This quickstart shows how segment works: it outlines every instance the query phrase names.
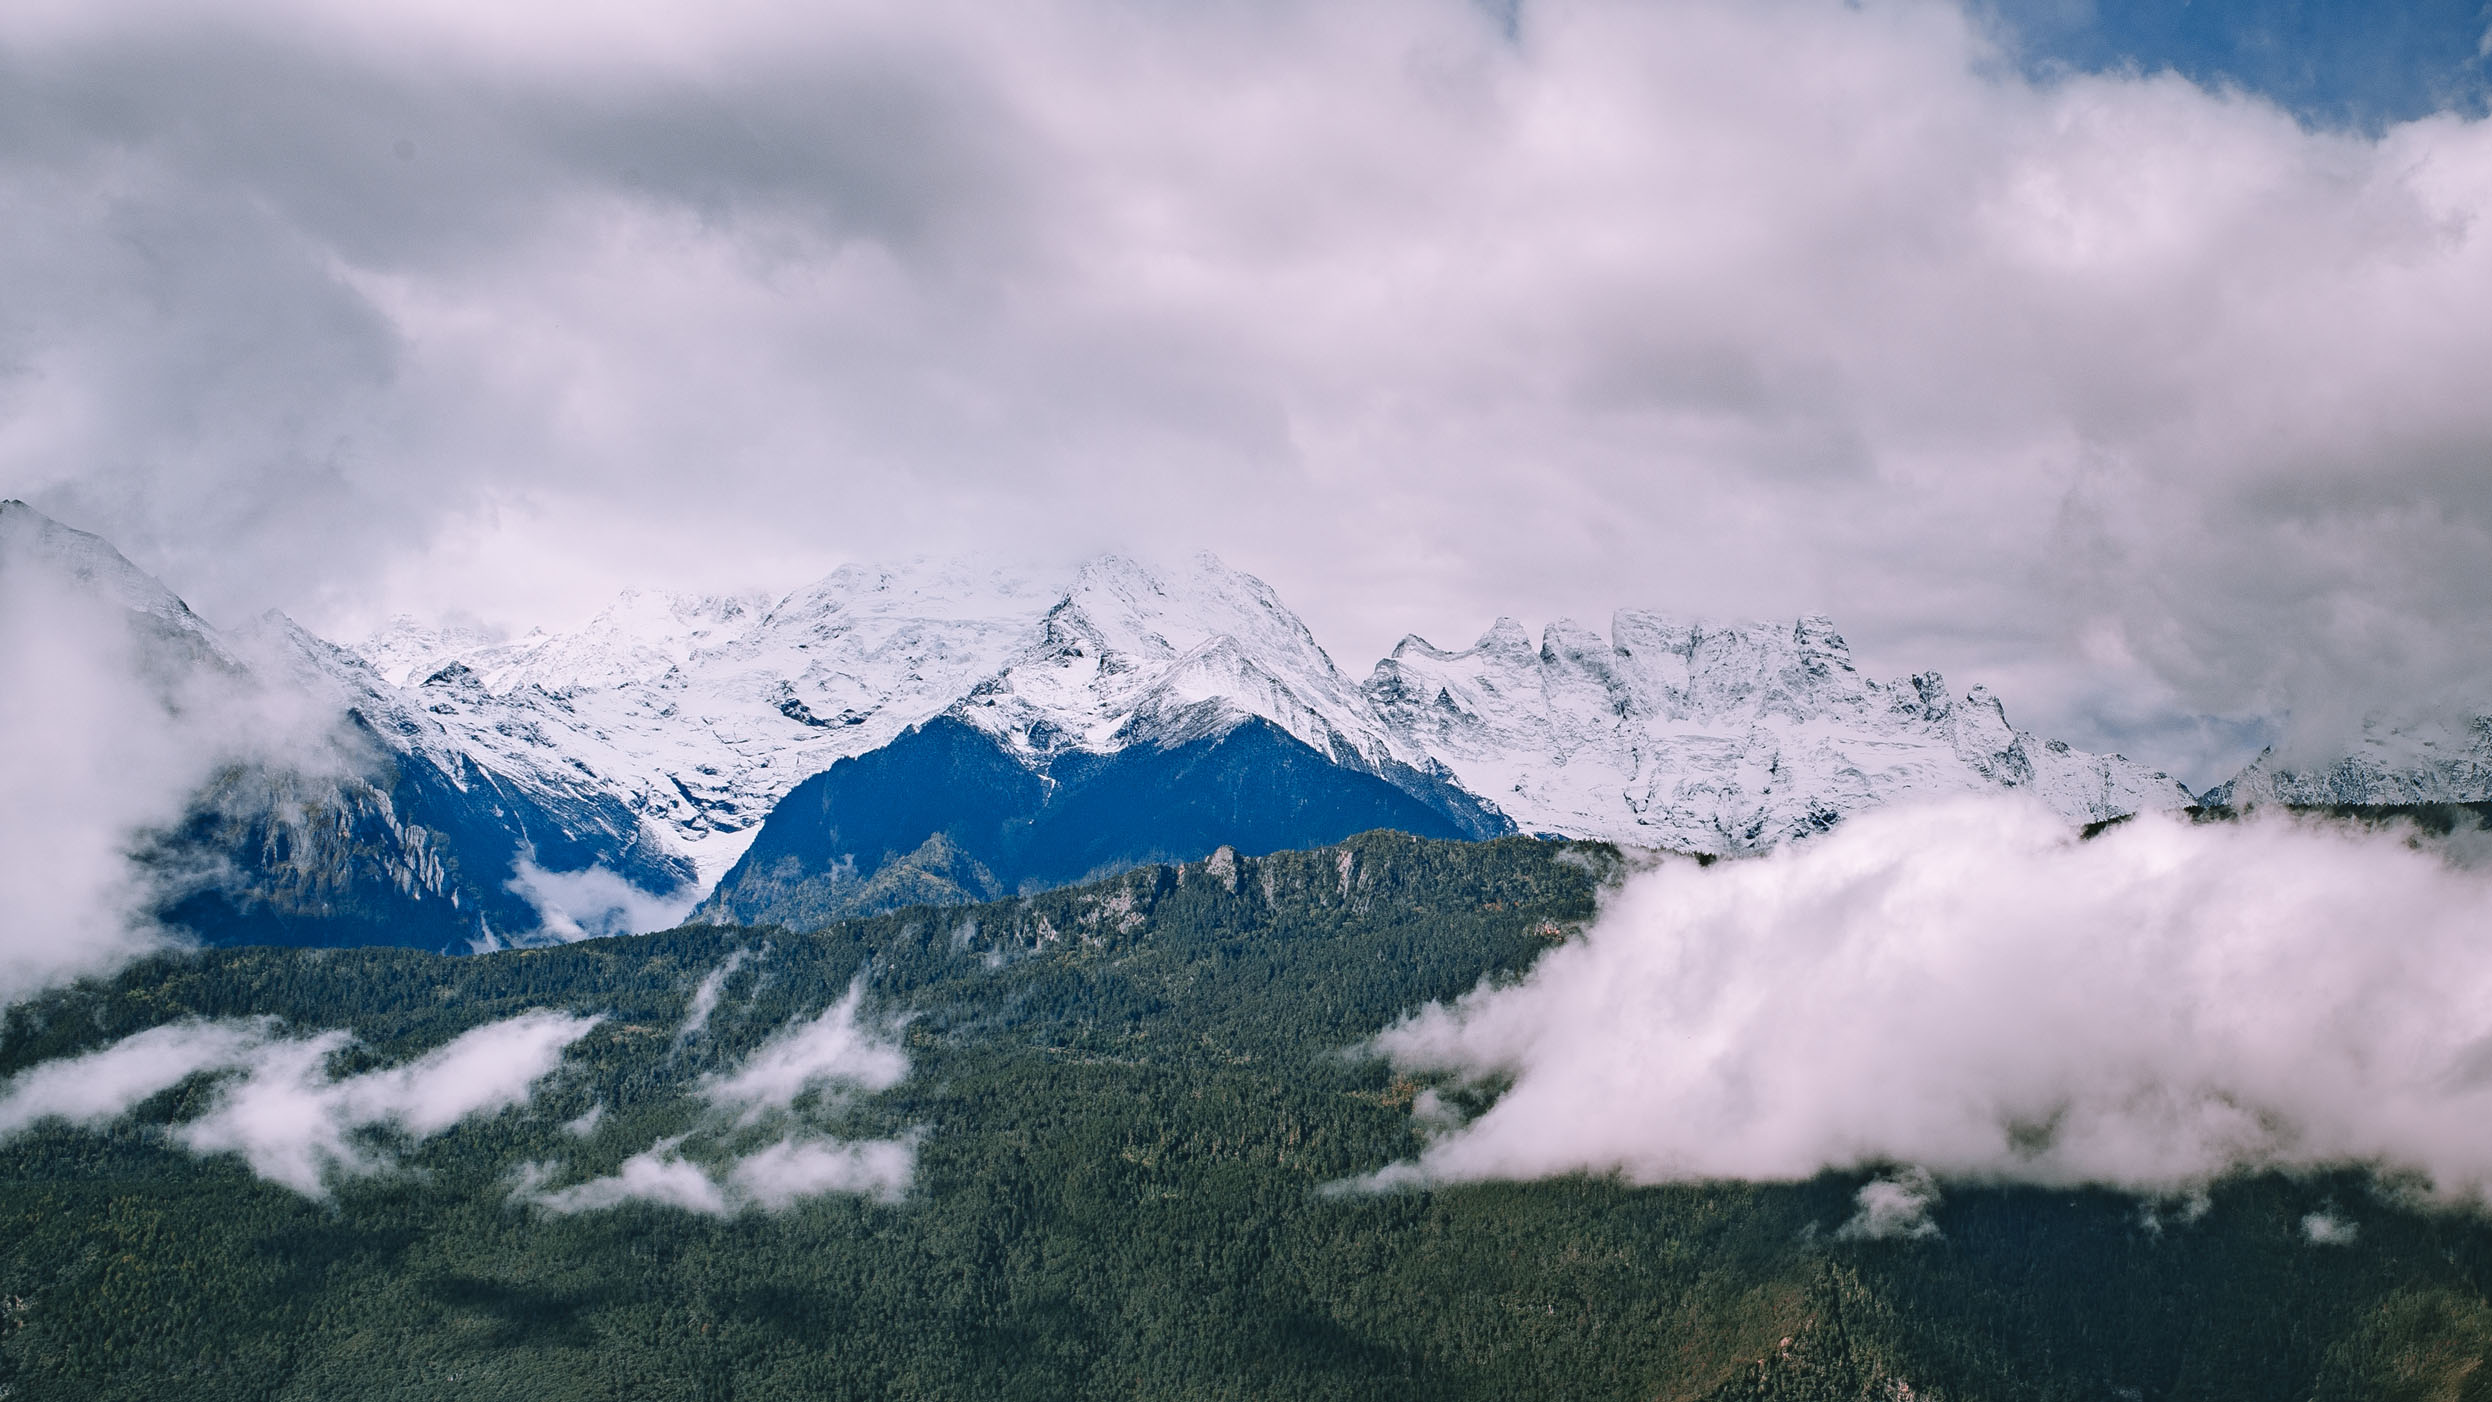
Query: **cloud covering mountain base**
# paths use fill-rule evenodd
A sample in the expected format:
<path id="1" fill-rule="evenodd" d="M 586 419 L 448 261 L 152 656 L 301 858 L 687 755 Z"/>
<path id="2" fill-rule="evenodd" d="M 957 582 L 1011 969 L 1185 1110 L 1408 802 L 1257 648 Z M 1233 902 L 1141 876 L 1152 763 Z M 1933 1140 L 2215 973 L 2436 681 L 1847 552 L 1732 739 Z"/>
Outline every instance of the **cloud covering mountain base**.
<path id="1" fill-rule="evenodd" d="M 1632 878 L 1583 939 L 1550 952 L 1522 982 L 1424 1009 L 1373 1043 L 1402 1070 L 1508 1085 L 1490 1108 L 1369 1181 L 1372 1185 L 1613 1172 L 1633 1181 L 1802 1179 L 1824 1170 L 1913 1164 L 1945 1178 L 2182 1191 L 2232 1170 L 2366 1164 L 2421 1179 L 2444 1198 L 2483 1198 L 2492 1185 L 2492 880 L 2392 833 L 2276 816 L 2216 824 L 2150 813 L 2083 841 L 2038 805 L 1982 798 L 1864 815 L 1812 844 L 1706 868 L 1674 861 Z"/>

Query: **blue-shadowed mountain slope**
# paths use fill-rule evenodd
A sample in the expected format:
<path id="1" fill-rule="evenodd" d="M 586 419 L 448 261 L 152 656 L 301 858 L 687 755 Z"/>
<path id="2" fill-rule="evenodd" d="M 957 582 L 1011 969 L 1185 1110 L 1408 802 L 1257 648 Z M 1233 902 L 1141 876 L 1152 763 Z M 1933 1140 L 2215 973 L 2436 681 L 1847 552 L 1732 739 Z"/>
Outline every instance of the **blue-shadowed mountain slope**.
<path id="1" fill-rule="evenodd" d="M 1067 750 L 1033 766 L 981 729 L 946 715 L 916 727 L 879 751 L 839 762 L 800 785 L 776 808 L 744 858 L 696 915 L 714 920 L 804 926 L 917 902 L 974 902 L 1146 863 L 1198 859 L 1225 845 L 1249 855 L 1329 844 L 1360 831 L 1391 829 L 1428 837 L 1474 837 L 1501 827 L 1497 815 L 1448 788 L 1439 808 L 1376 775 L 1335 762 L 1269 720 L 1251 716 L 1186 738 L 1133 744 L 1109 753 Z"/>

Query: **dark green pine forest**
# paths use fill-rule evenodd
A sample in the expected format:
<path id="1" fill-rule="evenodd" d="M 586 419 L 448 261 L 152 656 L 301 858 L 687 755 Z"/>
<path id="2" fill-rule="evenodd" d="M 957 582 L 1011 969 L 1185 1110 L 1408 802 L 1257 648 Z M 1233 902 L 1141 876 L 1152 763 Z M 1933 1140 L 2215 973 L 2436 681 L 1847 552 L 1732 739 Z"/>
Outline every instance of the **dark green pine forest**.
<path id="1" fill-rule="evenodd" d="M 325 1203 L 256 1179 L 236 1157 L 194 1157 L 165 1138 L 214 1092 L 197 1077 L 101 1131 L 48 1123 L 0 1144 L 0 1397 L 31 1399 L 1202 1399 L 2461 1398 L 2492 1395 L 2492 1230 L 2480 1214 L 2419 1208 L 2361 1174 L 2224 1181 L 2193 1221 L 2108 1193 L 1949 1185 L 1930 1240 L 1837 1240 L 1867 1171 L 1790 1184 L 1637 1187 L 1598 1177 L 1372 1194 L 1326 1190 L 1417 1152 L 1412 1082 L 1346 1051 L 1416 1007 L 1519 972 L 1588 919 L 1619 858 L 1603 847 L 1509 839 L 1467 845 L 1376 833 L 1319 851 L 1151 868 L 1019 900 L 850 920 L 815 931 L 713 927 L 461 959 L 401 950 L 218 949 L 159 959 L 11 1010 L 0 1030 L 0 1076 L 183 1017 L 277 1016 L 296 1031 L 353 1030 L 340 1072 L 396 1064 L 477 1025 L 541 1007 L 607 1016 L 527 1105 L 397 1150 L 396 1171 L 338 1181 Z M 517 1201 L 520 1165 L 559 1162 L 562 1183 L 602 1174 L 669 1135 L 693 1161 L 722 1162 L 772 1131 L 724 1120 L 691 1092 L 789 1022 L 833 1004 L 863 972 L 872 1016 L 899 1022 L 912 1073 L 883 1094 L 799 1103 L 810 1124 L 849 1137 L 919 1134 L 915 1179 L 899 1202 L 836 1195 L 720 1218 L 647 1203 L 556 1217 Z M 697 984 L 745 950 L 705 1034 L 678 1036 Z M 2313 1246 L 2299 1222 L 2323 1207 L 2360 1224 L 2351 1245 Z M 597 1105 L 607 1111 L 584 1138 L 563 1126 Z"/>

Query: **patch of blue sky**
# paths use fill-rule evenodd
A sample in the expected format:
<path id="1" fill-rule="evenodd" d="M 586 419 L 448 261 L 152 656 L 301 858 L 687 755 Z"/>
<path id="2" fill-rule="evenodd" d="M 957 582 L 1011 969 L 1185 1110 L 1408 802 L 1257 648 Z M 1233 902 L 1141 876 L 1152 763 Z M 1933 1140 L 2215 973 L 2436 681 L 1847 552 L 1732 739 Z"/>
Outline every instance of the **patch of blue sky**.
<path id="1" fill-rule="evenodd" d="M 1968 0 L 1975 10 L 1993 20 L 2017 62 L 2038 78 L 2057 72 L 2172 71 L 2210 88 L 2234 87 L 2266 98 L 2292 112 L 2309 127 L 2373 130 L 2442 111 L 2484 116 L 2492 89 L 2492 5 L 2482 0 L 1998 0 Z"/>

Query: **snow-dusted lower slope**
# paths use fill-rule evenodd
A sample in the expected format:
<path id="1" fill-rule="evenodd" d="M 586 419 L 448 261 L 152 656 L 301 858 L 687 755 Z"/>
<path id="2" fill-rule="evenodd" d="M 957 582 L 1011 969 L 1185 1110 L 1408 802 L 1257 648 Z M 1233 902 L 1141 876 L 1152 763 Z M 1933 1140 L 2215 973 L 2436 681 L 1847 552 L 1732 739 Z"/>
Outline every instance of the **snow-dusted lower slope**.
<path id="1" fill-rule="evenodd" d="M 1996 788 L 2028 789 L 2074 822 L 2190 802 L 2178 780 L 2123 758 L 2084 753 L 2015 729 L 1985 689 L 1954 697 L 1934 672 L 1890 684 L 1859 675 L 1844 641 L 1824 618 L 1725 629 L 1680 623 L 1640 611 L 1620 611 L 1607 638 L 1568 622 L 1549 627 L 1537 646 L 1513 620 L 1502 620 L 1467 651 L 1447 652 L 1410 637 L 1374 670 L 1365 691 L 1392 727 L 1527 830 L 1713 853 L 1748 852 L 1821 830 L 1854 810 L 1905 798 Z"/>
<path id="2" fill-rule="evenodd" d="M 2272 752 L 2263 752 L 2237 775 L 2207 792 L 2203 801 L 2212 806 L 2243 807 L 2264 803 L 2299 805 L 2387 805 L 2492 801 L 2492 717 L 2474 717 L 2462 721 L 2438 720 L 2396 727 L 2368 719 L 2353 753 L 2325 764 L 2280 765 Z"/>

